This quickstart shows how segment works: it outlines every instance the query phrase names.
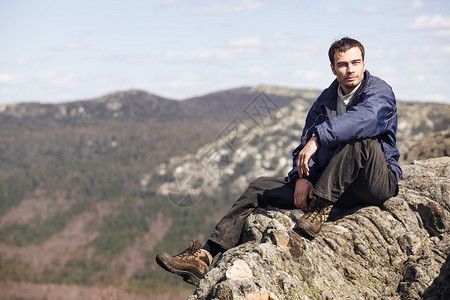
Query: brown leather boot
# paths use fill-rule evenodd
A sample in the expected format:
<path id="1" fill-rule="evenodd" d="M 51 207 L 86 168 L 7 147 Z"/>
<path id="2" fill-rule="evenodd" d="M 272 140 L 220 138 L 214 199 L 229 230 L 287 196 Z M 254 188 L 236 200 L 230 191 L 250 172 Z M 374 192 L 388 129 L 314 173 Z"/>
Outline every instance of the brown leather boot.
<path id="1" fill-rule="evenodd" d="M 212 258 L 209 252 L 201 248 L 202 244 L 198 241 L 191 241 L 190 245 L 187 249 L 176 255 L 172 256 L 165 252 L 159 253 L 156 257 L 156 262 L 167 271 L 174 273 L 183 277 L 183 280 L 189 283 L 197 286 L 199 282 L 209 270 L 209 267 L 212 262 Z"/>
<path id="2" fill-rule="evenodd" d="M 293 230 L 303 233 L 312 238 L 319 232 L 323 223 L 327 220 L 329 215 L 332 208 L 332 203 L 318 197 L 314 197 L 304 215 L 298 221 Z"/>

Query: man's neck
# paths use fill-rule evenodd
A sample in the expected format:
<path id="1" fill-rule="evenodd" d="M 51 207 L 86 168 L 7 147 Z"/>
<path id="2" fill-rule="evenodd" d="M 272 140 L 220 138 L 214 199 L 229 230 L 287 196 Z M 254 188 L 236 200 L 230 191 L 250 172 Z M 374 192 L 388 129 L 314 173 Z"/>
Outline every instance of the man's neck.
<path id="1" fill-rule="evenodd" d="M 339 83 L 339 88 L 340 88 L 342 93 L 344 96 L 352 92 L 357 86 L 355 86 L 351 88 L 350 89 L 345 87 L 340 84 Z"/>
<path id="2" fill-rule="evenodd" d="M 354 96 L 361 83 L 360 82 L 357 86 L 352 89 L 349 93 L 345 94 L 343 89 L 341 85 L 340 84 L 338 88 L 337 107 L 337 115 L 341 115 L 345 113 L 346 112 L 349 105 L 351 105 L 352 99 Z"/>

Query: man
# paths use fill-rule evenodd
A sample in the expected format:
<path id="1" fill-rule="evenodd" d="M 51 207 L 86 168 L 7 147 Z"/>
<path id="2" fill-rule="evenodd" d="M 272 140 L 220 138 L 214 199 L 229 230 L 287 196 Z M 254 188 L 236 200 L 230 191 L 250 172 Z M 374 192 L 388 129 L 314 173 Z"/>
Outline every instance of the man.
<path id="1" fill-rule="evenodd" d="M 328 217 L 333 206 L 342 207 L 354 207 L 360 205 L 379 205 L 398 193 L 398 182 L 402 172 L 398 164 L 399 153 L 396 147 L 397 114 L 395 97 L 389 84 L 365 71 L 365 50 L 361 43 L 353 39 L 346 37 L 334 42 L 328 52 L 332 72 L 337 79 L 322 93 L 312 106 L 307 116 L 300 143 L 293 153 L 293 168 L 285 179 L 265 177 L 258 178 L 249 184 L 246 190 L 216 226 L 208 241 L 203 245 L 199 242 L 193 242 L 189 248 L 177 255 L 172 256 L 164 252 L 157 255 L 156 260 L 158 264 L 168 271 L 182 276 L 185 281 L 197 285 L 199 281 L 208 271 L 214 256 L 238 245 L 243 226 L 248 215 L 257 207 L 272 206 L 287 209 L 299 208 L 305 212 L 293 229 L 310 239 L 315 237 Z"/>

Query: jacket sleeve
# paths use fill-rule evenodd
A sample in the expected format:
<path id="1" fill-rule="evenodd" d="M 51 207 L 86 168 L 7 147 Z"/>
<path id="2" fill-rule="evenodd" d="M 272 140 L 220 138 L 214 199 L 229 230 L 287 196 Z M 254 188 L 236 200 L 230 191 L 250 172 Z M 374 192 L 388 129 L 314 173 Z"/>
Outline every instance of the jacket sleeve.
<path id="1" fill-rule="evenodd" d="M 303 130 L 300 143 L 295 149 L 292 153 L 293 157 L 293 166 L 292 170 L 288 174 L 288 182 L 294 182 L 300 177 L 298 171 L 297 166 L 298 156 L 301 151 L 312 136 L 312 134 L 316 132 L 315 125 L 319 123 L 319 119 L 327 117 L 320 111 L 319 105 L 315 102 L 308 113 Z M 307 179 L 311 182 L 314 182 L 314 179 L 317 172 L 317 165 L 313 156 L 309 163 L 310 174 L 311 175 L 307 176 L 303 173 L 302 177 Z"/>
<path id="2" fill-rule="evenodd" d="M 374 82 L 372 82 L 365 92 L 361 96 L 361 100 L 356 106 L 351 106 L 345 114 L 326 121 L 316 126 L 317 135 L 322 147 L 331 147 L 343 142 L 357 139 L 361 139 L 375 137 L 387 131 L 392 122 L 395 122 L 396 113 L 395 97 L 390 86 L 380 79 L 378 79 Z"/>

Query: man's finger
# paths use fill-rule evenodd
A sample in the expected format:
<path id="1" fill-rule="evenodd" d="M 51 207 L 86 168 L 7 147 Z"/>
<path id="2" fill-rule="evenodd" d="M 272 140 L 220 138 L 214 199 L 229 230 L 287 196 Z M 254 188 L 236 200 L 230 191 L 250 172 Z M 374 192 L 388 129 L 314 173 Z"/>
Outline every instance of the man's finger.
<path id="1" fill-rule="evenodd" d="M 302 195 L 300 194 L 296 194 L 295 201 L 295 206 L 300 209 L 304 210 L 304 204 L 302 200 Z"/>
<path id="2" fill-rule="evenodd" d="M 303 171 L 301 165 L 301 159 L 300 154 L 299 154 L 297 162 L 297 170 L 301 178 L 302 174 L 303 176 Z"/>
<path id="3" fill-rule="evenodd" d="M 308 163 L 306 161 L 303 163 L 302 170 L 303 168 L 303 173 L 305 173 L 308 177 L 309 175 L 309 170 Z"/>

